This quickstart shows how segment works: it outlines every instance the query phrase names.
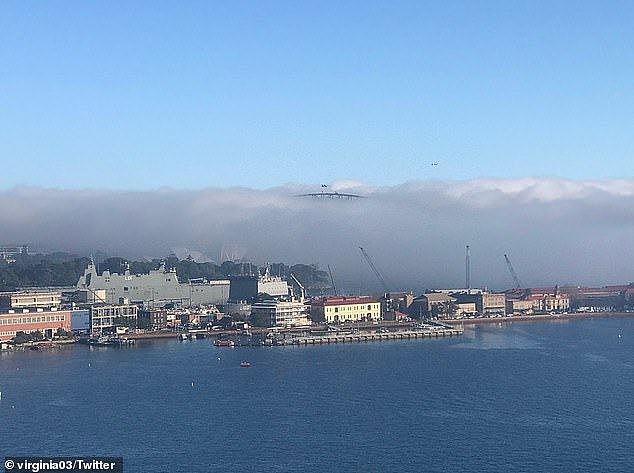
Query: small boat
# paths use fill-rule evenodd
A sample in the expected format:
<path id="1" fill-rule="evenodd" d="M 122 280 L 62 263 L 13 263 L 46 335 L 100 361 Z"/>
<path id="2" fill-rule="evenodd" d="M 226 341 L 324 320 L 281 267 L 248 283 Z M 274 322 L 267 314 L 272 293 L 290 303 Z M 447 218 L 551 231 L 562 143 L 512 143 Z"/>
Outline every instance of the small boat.
<path id="1" fill-rule="evenodd" d="M 242 361 L 240 364 L 240 367 L 247 368 L 245 367 L 249 367 L 251 366 L 250 362 L 246 361 Z"/>
<path id="2" fill-rule="evenodd" d="M 215 346 L 222 347 L 231 347 L 235 346 L 235 342 L 231 340 L 216 340 L 214 344 Z"/>
<path id="3" fill-rule="evenodd" d="M 88 344 L 92 346 L 113 346 L 117 343 L 116 342 L 114 337 L 103 336 L 99 336 L 99 337 L 89 339 Z"/>

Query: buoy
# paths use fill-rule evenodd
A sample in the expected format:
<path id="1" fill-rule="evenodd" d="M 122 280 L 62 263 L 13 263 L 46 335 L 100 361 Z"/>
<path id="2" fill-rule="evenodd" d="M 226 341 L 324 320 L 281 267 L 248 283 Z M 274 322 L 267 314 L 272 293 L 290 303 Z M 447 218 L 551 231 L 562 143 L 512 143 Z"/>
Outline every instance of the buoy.
<path id="1" fill-rule="evenodd" d="M 221 361 L 221 358 L 219 357 L 216 359 L 219 361 Z"/>
<path id="2" fill-rule="evenodd" d="M 192 381 L 191 386 L 194 387 L 194 382 L 193 383 Z"/>
<path id="3" fill-rule="evenodd" d="M 88 363 L 88 367 L 91 367 L 91 363 Z"/>

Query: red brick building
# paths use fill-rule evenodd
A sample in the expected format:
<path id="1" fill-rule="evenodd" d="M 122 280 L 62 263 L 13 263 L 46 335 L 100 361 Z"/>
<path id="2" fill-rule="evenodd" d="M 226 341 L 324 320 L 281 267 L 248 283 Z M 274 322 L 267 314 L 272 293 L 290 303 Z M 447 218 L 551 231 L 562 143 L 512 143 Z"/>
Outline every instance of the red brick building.
<path id="1" fill-rule="evenodd" d="M 49 338 L 53 336 L 57 331 L 60 328 L 66 331 L 71 331 L 71 311 L 63 310 L 48 310 L 34 309 L 30 310 L 24 309 L 0 313 L 0 341 L 8 341 L 15 337 L 17 332 L 22 332 L 29 333 L 38 331 L 42 332 L 45 337 Z"/>

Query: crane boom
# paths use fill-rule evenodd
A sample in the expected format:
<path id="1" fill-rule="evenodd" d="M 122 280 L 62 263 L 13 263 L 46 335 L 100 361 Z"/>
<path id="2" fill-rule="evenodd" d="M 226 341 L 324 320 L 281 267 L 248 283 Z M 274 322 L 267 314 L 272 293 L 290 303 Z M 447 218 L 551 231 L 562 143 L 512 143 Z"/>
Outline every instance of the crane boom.
<path id="1" fill-rule="evenodd" d="M 363 247 L 359 247 L 360 250 L 364 258 L 376 276 L 379 280 L 384 291 L 384 292 L 389 293 L 389 288 L 385 280 L 379 271 L 376 267 L 372 259 Z"/>
<path id="2" fill-rule="evenodd" d="M 302 302 L 305 300 L 306 294 L 304 286 L 301 283 L 295 276 L 293 273 L 290 273 L 291 278 L 292 278 L 299 287 L 301 292 L 301 298 Z"/>
<path id="3" fill-rule="evenodd" d="M 330 265 L 328 265 L 328 270 L 330 277 L 331 282 L 333 290 L 335 296 L 337 295 L 337 291 L 333 275 Z"/>
<path id="4" fill-rule="evenodd" d="M 505 260 L 510 273 L 515 283 L 517 289 L 519 289 L 522 287 L 519 279 L 512 265 L 510 260 L 506 254 L 504 254 L 504 258 Z"/>

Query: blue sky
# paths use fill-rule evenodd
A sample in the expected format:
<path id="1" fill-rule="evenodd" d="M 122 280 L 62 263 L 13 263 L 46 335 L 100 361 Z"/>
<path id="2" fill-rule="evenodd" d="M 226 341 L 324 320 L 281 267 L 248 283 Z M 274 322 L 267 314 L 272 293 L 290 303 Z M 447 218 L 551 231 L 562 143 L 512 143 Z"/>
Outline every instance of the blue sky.
<path id="1" fill-rule="evenodd" d="M 22 185 L 67 188 L 149 189 L 166 186 L 188 188 L 239 186 L 265 188 L 291 182 L 325 183 L 350 178 L 374 185 L 391 185 L 418 179 L 471 179 L 482 177 L 558 176 L 576 179 L 630 177 L 634 143 L 634 5 L 630 2 L 421 2 L 255 2 L 251 1 L 211 2 L 39 2 L 15 1 L 2 4 L 0 20 L 0 189 Z"/>

